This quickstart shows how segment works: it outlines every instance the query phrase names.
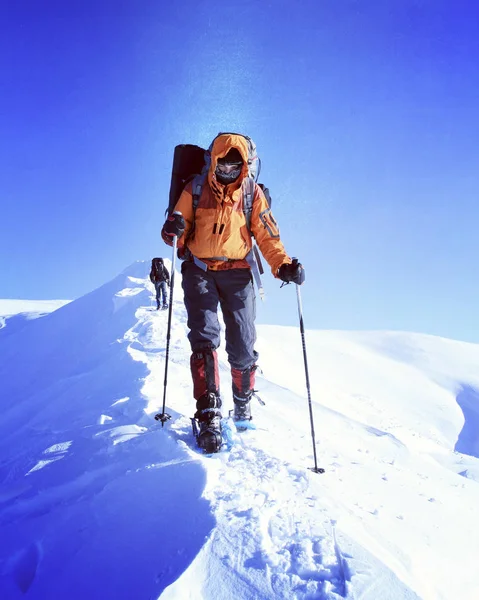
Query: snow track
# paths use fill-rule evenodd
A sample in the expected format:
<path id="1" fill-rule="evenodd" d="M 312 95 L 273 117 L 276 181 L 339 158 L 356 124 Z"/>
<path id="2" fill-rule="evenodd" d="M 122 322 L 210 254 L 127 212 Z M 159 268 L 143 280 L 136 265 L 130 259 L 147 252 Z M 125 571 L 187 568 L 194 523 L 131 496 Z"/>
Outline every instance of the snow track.
<path id="1" fill-rule="evenodd" d="M 250 580 L 257 580 L 263 597 L 305 600 L 314 599 L 333 599 L 346 596 L 340 592 L 347 590 L 342 574 L 343 570 L 335 551 L 335 545 L 326 527 L 328 515 L 316 510 L 316 500 L 311 492 L 307 473 L 296 469 L 268 455 L 254 444 L 255 431 L 240 434 L 244 443 L 238 443 L 232 448 L 227 463 L 219 463 L 215 481 L 208 486 L 205 495 L 211 502 L 218 525 L 215 553 L 228 563 L 241 575 Z"/>
<path id="2" fill-rule="evenodd" d="M 230 451 L 224 451 L 212 456 L 201 455 L 192 448 L 194 440 L 189 431 L 189 421 L 183 417 L 172 425 L 172 433 L 191 455 L 202 462 L 209 475 L 203 497 L 210 502 L 217 525 L 211 535 L 206 570 L 217 578 L 218 570 L 223 572 L 221 577 L 235 578 L 240 585 L 235 586 L 237 598 L 310 600 L 317 599 L 331 600 L 347 597 L 348 585 L 345 576 L 346 568 L 331 529 L 326 509 L 320 508 L 310 485 L 311 474 L 305 469 L 299 469 L 270 455 L 258 446 L 263 431 L 250 430 L 232 435 L 234 443 Z M 207 580 L 202 591 L 204 599 L 214 592 Z"/>

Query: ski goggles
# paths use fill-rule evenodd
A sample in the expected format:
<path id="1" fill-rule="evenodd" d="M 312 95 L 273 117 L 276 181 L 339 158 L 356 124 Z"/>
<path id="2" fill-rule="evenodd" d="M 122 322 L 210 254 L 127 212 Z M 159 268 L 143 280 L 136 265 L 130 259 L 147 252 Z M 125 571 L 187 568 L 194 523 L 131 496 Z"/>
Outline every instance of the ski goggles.
<path id="1" fill-rule="evenodd" d="M 241 171 L 243 164 L 242 162 L 232 163 L 227 163 L 221 164 L 223 163 L 218 162 L 216 168 L 218 172 L 225 174 L 229 174 L 236 171 Z"/>

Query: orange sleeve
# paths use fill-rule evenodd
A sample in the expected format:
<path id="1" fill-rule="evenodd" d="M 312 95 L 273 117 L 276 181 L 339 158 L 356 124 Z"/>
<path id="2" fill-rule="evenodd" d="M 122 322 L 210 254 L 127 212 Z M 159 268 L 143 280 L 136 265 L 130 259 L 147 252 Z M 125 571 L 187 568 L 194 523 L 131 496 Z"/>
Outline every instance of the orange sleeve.
<path id="1" fill-rule="evenodd" d="M 287 254 L 281 241 L 279 229 L 264 194 L 259 186 L 255 183 L 255 189 L 251 222 L 251 230 L 265 259 L 271 268 L 272 273 L 276 278 L 279 267 L 283 264 L 293 262 Z"/>

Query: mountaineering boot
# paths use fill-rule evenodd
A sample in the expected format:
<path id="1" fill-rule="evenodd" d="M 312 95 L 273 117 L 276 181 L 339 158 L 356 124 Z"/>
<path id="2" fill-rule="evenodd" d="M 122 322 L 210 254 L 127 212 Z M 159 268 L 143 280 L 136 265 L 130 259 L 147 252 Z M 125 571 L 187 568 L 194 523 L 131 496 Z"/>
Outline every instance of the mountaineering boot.
<path id="1" fill-rule="evenodd" d="M 244 370 L 231 369 L 232 377 L 232 383 L 234 407 L 233 420 L 236 422 L 252 420 L 250 403 L 254 392 L 255 374 L 257 367 L 255 364 Z"/>
<path id="2" fill-rule="evenodd" d="M 222 444 L 221 423 L 221 413 L 219 409 L 221 406 L 221 398 L 212 392 L 197 401 L 197 410 L 195 417 L 199 423 L 199 431 L 197 435 L 197 445 L 204 450 L 207 454 L 219 452 Z"/>
<path id="3" fill-rule="evenodd" d="M 234 399 L 234 410 L 233 419 L 235 422 L 242 421 L 248 421 L 252 420 L 251 411 L 251 407 L 250 403 L 252 394 L 247 398 L 243 399 L 245 400 Z"/>
<path id="4" fill-rule="evenodd" d="M 166 304 L 163 304 L 162 309 L 164 310 L 168 309 L 168 304 L 164 303 Z"/>

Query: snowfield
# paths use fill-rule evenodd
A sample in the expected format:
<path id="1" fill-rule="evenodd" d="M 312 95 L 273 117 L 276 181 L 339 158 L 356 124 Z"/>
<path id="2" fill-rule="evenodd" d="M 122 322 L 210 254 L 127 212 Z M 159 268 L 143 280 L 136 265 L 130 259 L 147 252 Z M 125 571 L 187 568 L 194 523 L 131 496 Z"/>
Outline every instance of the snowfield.
<path id="1" fill-rule="evenodd" d="M 70 300 L 14 300 L 0 299 L 0 341 L 3 335 L 12 333 L 22 327 L 27 321 L 41 317 L 67 304 Z M 8 333 L 6 330 L 7 322 L 9 326 Z"/>
<path id="2" fill-rule="evenodd" d="M 479 345 L 419 334 L 398 332 L 305 331 L 319 462 L 325 473 L 315 474 L 299 327 L 257 326 L 260 373 L 256 384 L 264 404 L 253 402 L 254 429 L 238 434 L 227 418 L 232 405 L 230 372 L 223 348 L 219 350 L 225 425 L 231 436 L 231 448 L 210 457 L 196 451 L 189 421 L 195 411 L 189 369 L 189 348 L 179 272 L 176 276 L 166 408 L 172 418 L 163 426 L 153 416 L 162 409 L 167 311 L 154 311 L 148 262 L 138 262 L 98 289 L 47 314 L 11 328 L 0 300 L 4 328 L 0 332 L 0 599 L 179 600 L 330 600 L 344 598 L 362 600 L 474 600 L 479 597 L 479 519 Z M 297 302 L 292 285 L 280 292 L 290 294 L 292 306 Z"/>

